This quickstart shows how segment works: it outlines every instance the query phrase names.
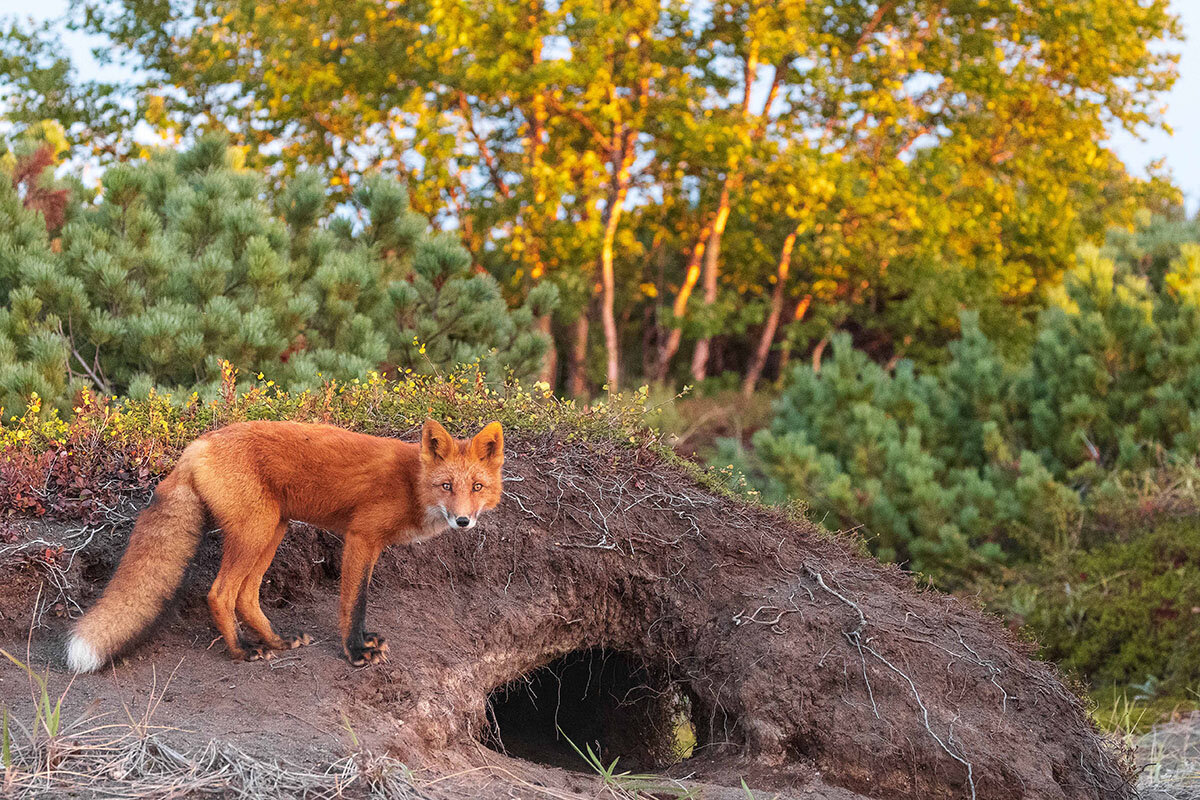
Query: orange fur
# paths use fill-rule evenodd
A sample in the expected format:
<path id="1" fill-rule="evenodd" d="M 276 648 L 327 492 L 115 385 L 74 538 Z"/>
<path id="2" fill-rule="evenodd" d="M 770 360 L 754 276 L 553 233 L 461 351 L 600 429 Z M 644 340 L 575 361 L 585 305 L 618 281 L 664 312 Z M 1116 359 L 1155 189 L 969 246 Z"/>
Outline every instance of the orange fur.
<path id="1" fill-rule="evenodd" d="M 344 540 L 339 620 L 344 652 L 356 664 L 385 660 L 387 647 L 381 636 L 363 631 L 367 584 L 383 547 L 431 538 L 451 527 L 473 528 L 479 514 L 498 505 L 502 494 L 503 434 L 500 423 L 491 423 L 471 440 L 456 440 L 436 421 L 426 420 L 420 445 L 365 435 L 330 426 L 287 422 L 250 422 L 234 424 L 202 436 L 186 448 L 177 466 L 157 488 L 153 502 L 139 515 L 126 552 L 103 596 L 72 630 L 67 663 L 78 672 L 96 670 L 136 639 L 155 619 L 177 588 L 200 541 L 206 509 L 225 532 L 222 564 L 208 596 L 212 617 L 234 658 L 255 659 L 308 642 L 308 636 L 280 637 L 259 607 L 259 586 L 291 519 L 336 531 Z M 262 647 L 249 648 L 239 636 L 238 617 L 262 640 Z"/>

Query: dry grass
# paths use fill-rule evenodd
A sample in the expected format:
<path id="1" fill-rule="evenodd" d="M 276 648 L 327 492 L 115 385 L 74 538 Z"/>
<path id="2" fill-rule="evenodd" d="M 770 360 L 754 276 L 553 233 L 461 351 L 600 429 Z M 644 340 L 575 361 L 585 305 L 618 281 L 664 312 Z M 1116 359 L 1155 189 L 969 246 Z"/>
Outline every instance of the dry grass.
<path id="1" fill-rule="evenodd" d="M 1200 800 L 1200 712 L 1195 712 L 1183 718 L 1158 725 L 1137 740 L 1138 762 L 1142 769 L 1138 786 L 1147 800 Z"/>
<path id="2" fill-rule="evenodd" d="M 418 788 L 410 770 L 398 760 L 361 751 L 351 753 L 316 771 L 281 760 L 260 760 L 233 746 L 212 741 L 199 751 L 185 752 L 169 744 L 170 733 L 178 729 L 154 724 L 155 715 L 174 675 L 169 675 L 160 688 L 156 676 L 144 709 L 123 708 L 123 713 L 83 714 L 75 718 L 64 717 L 71 683 L 56 698 L 50 695 L 46 676 L 37 673 L 26 663 L 0 648 L 0 654 L 18 668 L 27 678 L 29 696 L 12 709 L 5 704 L 0 712 L 0 793 L 7 798 L 84 797 L 156 798 L 213 795 L 236 800 L 257 800 L 261 798 L 301 798 L 319 800 L 347 797 L 368 797 L 383 800 L 412 800 L 430 797 Z"/>
<path id="3" fill-rule="evenodd" d="M 1143 800 L 1200 800 L 1200 710 L 1188 710 L 1194 704 L 1173 702 L 1169 705 L 1136 695 L 1132 699 L 1127 691 L 1112 694 L 1111 704 L 1098 706 L 1092 714 L 1102 727 L 1116 735 L 1135 753 L 1138 771 L 1137 786 Z"/>

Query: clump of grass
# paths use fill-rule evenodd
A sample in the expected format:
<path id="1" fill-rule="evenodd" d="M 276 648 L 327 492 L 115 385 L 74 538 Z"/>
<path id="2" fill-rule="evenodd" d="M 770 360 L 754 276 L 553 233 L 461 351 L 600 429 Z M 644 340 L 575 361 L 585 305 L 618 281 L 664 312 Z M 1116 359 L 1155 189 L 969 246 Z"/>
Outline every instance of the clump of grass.
<path id="1" fill-rule="evenodd" d="M 682 782 L 660 775 L 619 771 L 619 759 L 615 758 L 607 765 L 598 752 L 585 742 L 582 749 L 558 727 L 558 732 L 574 751 L 601 780 L 604 789 L 610 796 L 619 800 L 662 800 L 667 797 L 676 800 L 698 800 L 702 796 L 697 788 L 685 786 Z M 741 786 L 748 800 L 760 800 L 760 796 L 756 795 L 742 778 Z"/>
<path id="2" fill-rule="evenodd" d="M 1144 684 L 1130 687 L 1110 687 L 1091 694 L 1096 704 L 1092 714 L 1097 724 L 1117 737 L 1135 754 L 1139 770 L 1138 785 L 1144 797 L 1171 800 L 1200 797 L 1200 693 L 1193 689 L 1187 696 L 1155 696 L 1155 682 L 1148 679 Z"/>
<path id="3" fill-rule="evenodd" d="M 618 771 L 619 758 L 614 758 L 611 763 L 605 764 L 598 752 L 585 742 L 583 750 L 559 727 L 558 733 L 590 768 L 599 776 L 606 791 L 613 797 L 623 800 L 656 800 L 660 798 L 672 798 L 676 800 L 696 800 L 699 796 L 696 789 L 687 787 L 677 781 L 658 775 L 632 773 L 628 771 Z"/>
<path id="4" fill-rule="evenodd" d="M 741 779 L 740 785 L 748 800 L 760 800 L 759 796 L 754 793 L 747 784 L 745 780 Z M 773 800 L 778 800 L 779 795 L 775 795 Z"/>
<path id="5" fill-rule="evenodd" d="M 1090 693 L 1095 705 L 1091 715 L 1101 729 L 1127 738 L 1131 745 L 1136 737 L 1146 734 L 1157 724 L 1177 719 L 1194 711 L 1200 711 L 1200 696 L 1193 692 L 1186 694 L 1173 694 L 1161 696 L 1143 690 L 1150 687 L 1145 685 L 1137 687 L 1110 686 L 1094 690 Z"/>

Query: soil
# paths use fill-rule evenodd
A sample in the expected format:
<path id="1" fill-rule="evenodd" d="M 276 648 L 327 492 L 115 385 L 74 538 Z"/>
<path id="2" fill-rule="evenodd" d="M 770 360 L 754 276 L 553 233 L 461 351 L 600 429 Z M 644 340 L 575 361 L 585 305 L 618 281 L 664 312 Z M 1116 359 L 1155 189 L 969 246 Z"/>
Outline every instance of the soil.
<path id="1" fill-rule="evenodd" d="M 1083 705 L 1048 664 L 1036 662 L 1000 623 L 954 598 L 916 587 L 907 575 L 864 556 L 857 542 L 825 533 L 808 523 L 716 494 L 648 449 L 509 435 L 505 500 L 474 529 L 387 552 L 375 572 L 367 625 L 389 637 L 389 662 L 355 669 L 344 660 L 335 636 L 339 541 L 330 534 L 295 524 L 266 579 L 263 605 L 279 632 L 307 631 L 316 641 L 268 662 L 232 663 L 211 626 L 203 599 L 219 557 L 219 533 L 210 534 L 174 608 L 150 636 L 110 670 L 74 679 L 68 697 L 75 712 L 151 715 L 179 747 L 201 747 L 214 738 L 260 758 L 324 765 L 357 749 L 390 754 L 411 767 L 428 797 L 597 796 L 597 779 L 576 749 L 596 748 L 602 761 L 705 787 L 705 798 L 746 798 L 741 781 L 765 797 L 853 800 L 857 798 L 1133 798 L 1130 761 L 1088 721 Z M 62 543 L 70 555 L 49 566 L 37 559 L 8 557 L 0 579 L 0 646 L 51 668 L 51 690 L 68 685 L 59 654 L 68 616 L 93 602 L 116 564 L 137 502 L 96 524 L 63 519 L 9 520 L 9 553 L 33 553 L 44 543 Z M 0 697 L 12 708 L 29 689 L 24 675 L 0 669 Z M 690 758 L 680 761 L 680 741 L 695 738 Z"/>

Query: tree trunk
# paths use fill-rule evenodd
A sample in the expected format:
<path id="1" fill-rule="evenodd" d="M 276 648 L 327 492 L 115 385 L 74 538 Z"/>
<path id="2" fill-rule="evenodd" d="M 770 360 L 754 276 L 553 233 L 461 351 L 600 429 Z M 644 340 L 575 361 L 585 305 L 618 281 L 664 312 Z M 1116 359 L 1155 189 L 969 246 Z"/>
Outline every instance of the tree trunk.
<path id="1" fill-rule="evenodd" d="M 624 192 L 620 191 L 614 205 L 606 211 L 606 223 L 600 259 L 601 299 L 600 310 L 605 342 L 607 390 L 611 393 L 619 392 L 619 341 L 614 313 L 615 293 L 615 282 L 613 265 L 615 236 L 620 216 L 620 208 L 624 200 Z"/>
<path id="2" fill-rule="evenodd" d="M 785 338 L 780 348 L 780 354 L 775 383 L 777 389 L 782 387 L 787 371 L 790 365 L 791 353 L 791 343 L 790 339 Z"/>
<path id="3" fill-rule="evenodd" d="M 812 369 L 814 373 L 820 373 L 823 354 L 830 341 L 830 336 L 827 334 L 818 342 L 813 351 L 812 356 Z"/>
<path id="4" fill-rule="evenodd" d="M 676 325 L 671 329 L 660 348 L 657 366 L 654 377 L 656 382 L 665 383 L 670 367 L 670 363 L 679 348 L 682 337 L 682 329 L 678 324 L 685 315 L 688 302 L 701 273 L 701 266 L 712 226 L 705 226 L 697 240 L 689 257 L 683 282 L 673 304 L 672 312 Z"/>
<path id="5" fill-rule="evenodd" d="M 776 283 L 772 293 L 770 311 L 761 333 L 760 338 L 743 383 L 742 390 L 743 396 L 750 397 L 754 391 L 763 371 L 782 313 L 786 280 L 789 272 L 793 249 L 798 232 L 793 230 L 786 238 L 782 248 L 776 274 Z"/>
<path id="6" fill-rule="evenodd" d="M 590 323 L 588 316 L 588 308 L 584 307 L 574 326 L 573 339 L 568 367 L 568 392 L 572 397 L 581 398 L 587 397 L 588 393 L 586 373 L 586 364 Z"/>
<path id="7" fill-rule="evenodd" d="M 718 290 L 719 260 L 721 243 L 731 209 L 731 192 L 739 189 L 744 179 L 742 157 L 737 157 L 731 164 L 724 179 L 704 264 L 704 304 L 710 307 L 716 302 Z M 741 112 L 744 119 L 749 120 L 751 91 L 759 66 L 757 41 L 751 41 L 744 69 L 743 92 Z M 778 91 L 784 71 L 784 64 L 775 67 L 773 80 L 754 129 L 750 134 L 752 141 L 757 142 L 765 132 L 771 107 Z M 707 368 L 711 347 L 711 336 L 704 336 L 696 343 L 691 366 L 691 373 L 694 380 L 699 381 L 707 377 Z"/>
<path id="8" fill-rule="evenodd" d="M 782 386 L 789 366 L 792 353 L 791 339 L 785 339 L 781 346 L 779 363 L 777 367 L 776 386 Z M 793 314 L 793 321 L 797 322 L 803 319 L 812 302 L 812 294 L 807 294 L 797 304 Z"/>
<path id="9" fill-rule="evenodd" d="M 519 216 L 523 221 L 522 229 L 525 233 L 525 251 L 530 267 L 530 277 L 535 283 L 544 279 L 546 268 L 541 255 L 542 231 L 546 210 L 537 208 L 543 194 L 539 178 L 544 153 L 546 148 L 545 133 L 547 116 L 545 96 L 540 92 L 535 92 L 530 100 L 530 110 L 526 140 L 523 147 L 531 189 L 527 197 L 522 200 Z M 554 389 L 557 383 L 558 352 L 551 334 L 550 344 L 543 361 L 540 377 Z M 526 21 L 531 30 L 536 29 L 541 11 L 541 3 L 536 1 L 529 3 L 529 11 Z M 536 66 L 542 62 L 543 41 L 539 38 L 534 45 L 530 56 L 532 64 Z M 538 321 L 539 329 L 549 335 L 551 322 L 549 313 Z M 506 198 L 510 195 L 505 191 Z"/>
<path id="10" fill-rule="evenodd" d="M 700 276 L 702 262 L 705 270 L 705 293 L 707 305 L 715 302 L 719 264 L 719 246 L 730 212 L 732 191 L 739 186 L 744 177 L 739 162 L 735 160 L 731 165 L 723 184 L 717 212 L 699 234 L 688 262 L 684 280 L 673 306 L 673 312 L 677 325 L 686 313 L 687 303 Z M 775 67 L 774 77 L 751 138 L 756 141 L 762 137 L 769 122 L 769 113 L 776 97 L 783 78 L 785 62 Z M 682 337 L 681 327 L 674 327 L 660 350 L 655 379 L 659 382 L 665 382 L 671 361 L 678 350 Z M 748 114 L 751 90 L 758 68 L 758 45 L 753 42 L 745 65 L 741 109 L 744 118 Z M 703 377 L 706 372 L 710 344 L 706 336 L 697 343 L 692 362 L 692 374 Z"/>
<path id="11" fill-rule="evenodd" d="M 539 374 L 539 380 L 546 382 L 553 391 L 557 387 L 558 352 L 551 326 L 551 314 L 547 313 L 539 318 L 536 323 L 537 329 L 547 337 L 548 345 Z"/>
<path id="12" fill-rule="evenodd" d="M 704 304 L 710 307 L 716 302 L 718 286 L 720 246 L 724 231 L 730 215 L 730 188 L 731 178 L 727 177 L 722 189 L 716 214 L 705 253 L 703 274 L 704 288 Z M 710 336 L 703 336 L 696 344 L 692 360 L 691 373 L 694 380 L 700 381 L 707 376 L 707 365 L 710 349 Z"/>
<path id="13" fill-rule="evenodd" d="M 615 296 L 614 257 L 615 239 L 630 183 L 630 173 L 634 152 L 632 131 L 626 131 L 621 136 L 622 145 L 619 149 L 605 213 L 605 225 L 600 254 L 599 267 L 601 286 L 601 301 L 600 314 L 605 337 L 607 389 L 611 393 L 619 392 L 619 338 L 614 314 Z"/>

